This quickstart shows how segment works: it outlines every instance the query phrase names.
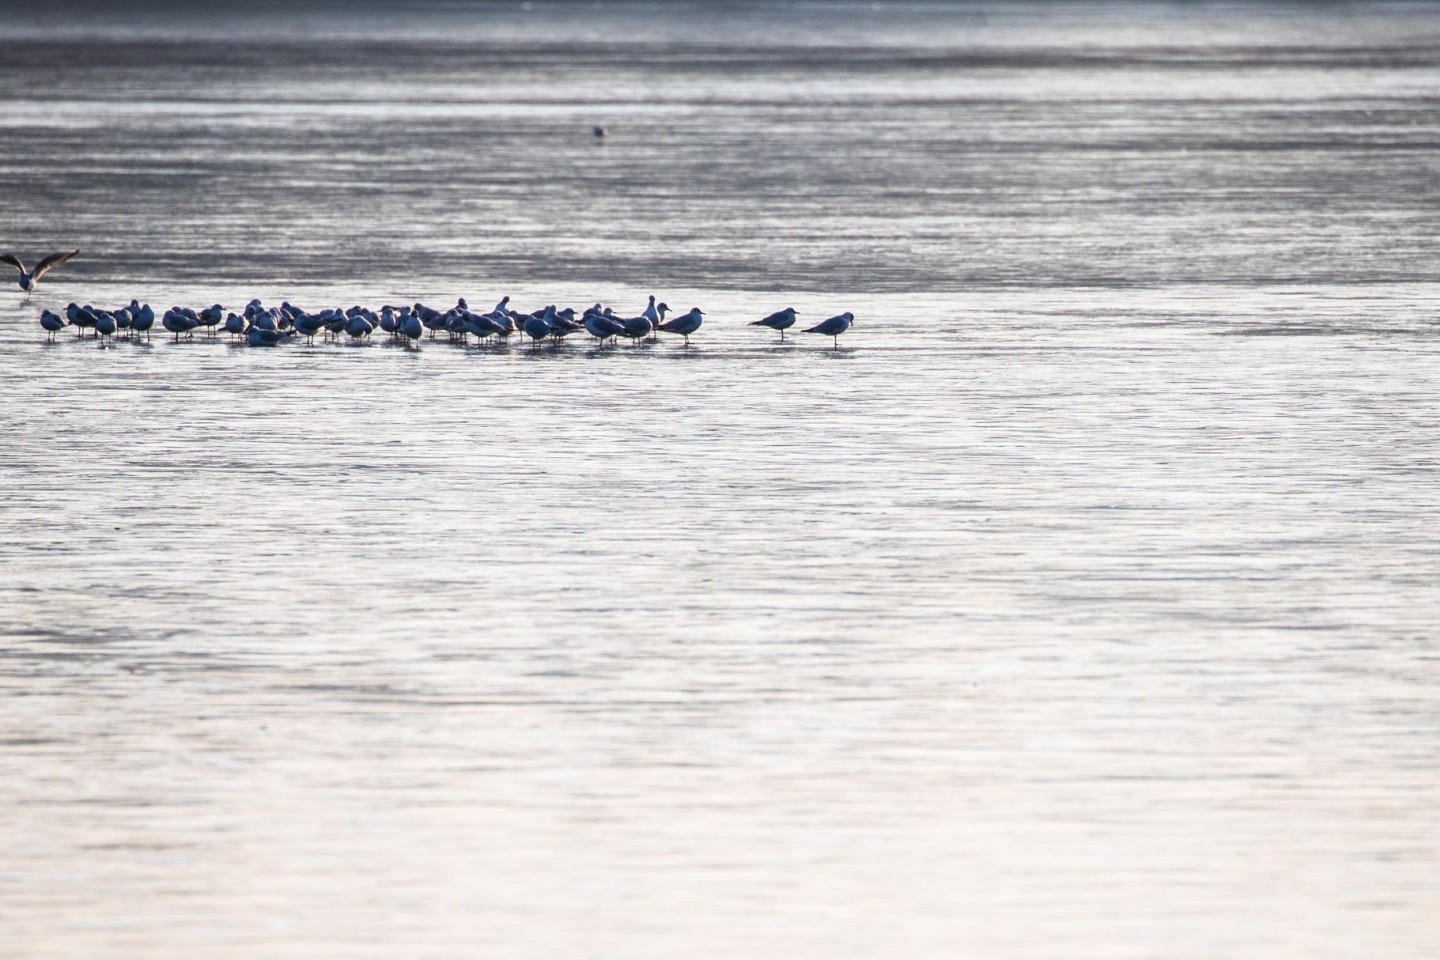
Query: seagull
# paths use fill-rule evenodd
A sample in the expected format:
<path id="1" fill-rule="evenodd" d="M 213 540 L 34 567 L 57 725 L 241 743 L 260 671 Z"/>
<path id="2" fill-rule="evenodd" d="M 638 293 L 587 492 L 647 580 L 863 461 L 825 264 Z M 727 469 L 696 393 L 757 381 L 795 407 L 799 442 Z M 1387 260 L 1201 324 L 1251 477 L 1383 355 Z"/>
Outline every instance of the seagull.
<path id="1" fill-rule="evenodd" d="M 357 314 L 349 319 L 345 327 L 345 332 L 353 339 L 358 340 L 369 336 L 374 329 L 372 324 L 363 315 Z"/>
<path id="2" fill-rule="evenodd" d="M 192 337 L 192 331 L 199 325 L 197 320 L 193 319 L 181 311 L 185 308 L 174 307 L 166 311 L 161 320 L 162 326 L 174 335 L 174 341 L 178 342 L 181 334 L 185 335 L 188 339 Z"/>
<path id="3" fill-rule="evenodd" d="M 606 339 L 619 336 L 625 332 L 624 325 L 599 312 L 587 312 L 584 316 L 583 325 L 588 333 L 599 340 L 602 345 Z"/>
<path id="4" fill-rule="evenodd" d="M 313 345 L 313 339 L 315 335 L 327 330 L 327 321 L 322 316 L 302 313 L 295 320 L 294 328 L 298 334 L 307 338 L 307 343 Z"/>
<path id="5" fill-rule="evenodd" d="M 137 301 L 132 299 L 130 307 L 132 317 L 131 326 L 132 332 L 145 332 L 147 336 L 147 342 L 150 338 L 150 331 L 155 321 L 154 311 L 148 304 L 140 305 Z"/>
<path id="6" fill-rule="evenodd" d="M 639 340 L 651 335 L 653 330 L 651 321 L 646 317 L 642 315 L 637 317 L 618 319 L 622 327 L 622 333 L 631 339 L 633 344 L 638 345 Z"/>
<path id="7" fill-rule="evenodd" d="M 752 322 L 751 325 L 761 325 L 779 331 L 781 335 L 781 340 L 785 341 L 785 331 L 796 323 L 798 311 L 792 307 L 788 307 L 780 311 L 771 314 L 759 320 Z"/>
<path id="8" fill-rule="evenodd" d="M 64 317 L 45 309 L 40 316 L 40 323 L 48 334 L 47 340 L 54 342 L 55 334 L 69 324 L 68 320 Z"/>
<path id="9" fill-rule="evenodd" d="M 652 329 L 650 338 L 655 339 L 655 333 L 660 329 L 660 325 L 664 322 L 666 312 L 670 309 L 667 303 L 662 302 L 657 304 L 655 298 L 652 294 L 649 298 L 649 304 L 641 314 L 650 321 Z"/>
<path id="10" fill-rule="evenodd" d="M 699 329 L 702 323 L 703 311 L 696 307 L 687 313 L 660 324 L 658 329 L 663 331 L 681 334 L 685 339 L 685 345 L 689 346 L 688 337 Z"/>
<path id="11" fill-rule="evenodd" d="M 206 327 L 209 334 L 213 336 L 217 328 L 225 317 L 224 307 L 217 303 L 206 309 L 199 311 L 197 315 L 199 325 Z"/>
<path id="12" fill-rule="evenodd" d="M 94 329 L 96 317 L 89 310 L 72 302 L 67 306 L 65 314 L 70 323 L 77 328 L 77 336 L 83 336 L 84 329 Z"/>
<path id="13" fill-rule="evenodd" d="M 292 335 L 292 332 L 275 330 L 253 326 L 248 329 L 246 334 L 248 347 L 274 347 Z"/>
<path id="14" fill-rule="evenodd" d="M 11 253 L 0 254 L 0 262 L 9 264 L 17 268 L 20 272 L 19 287 L 27 293 L 28 300 L 42 276 L 55 266 L 74 257 L 80 252 L 76 249 L 52 254 L 39 262 L 32 272 L 27 272 L 23 263 Z"/>
<path id="15" fill-rule="evenodd" d="M 96 319 L 96 331 L 101 340 L 102 345 L 107 342 L 105 338 L 113 338 L 118 331 L 119 327 L 114 315 L 108 311 L 95 311 Z"/>
<path id="16" fill-rule="evenodd" d="M 538 346 L 538 342 L 553 334 L 553 328 L 548 318 L 554 316 L 553 307 L 547 309 L 544 315 L 540 317 L 527 317 L 523 326 L 524 333 L 532 339 L 532 349 Z"/>
<path id="17" fill-rule="evenodd" d="M 848 330 L 854 322 L 854 314 L 848 311 L 839 315 L 827 319 L 803 332 L 830 335 L 834 340 L 834 346 L 838 348 L 838 336 Z"/>

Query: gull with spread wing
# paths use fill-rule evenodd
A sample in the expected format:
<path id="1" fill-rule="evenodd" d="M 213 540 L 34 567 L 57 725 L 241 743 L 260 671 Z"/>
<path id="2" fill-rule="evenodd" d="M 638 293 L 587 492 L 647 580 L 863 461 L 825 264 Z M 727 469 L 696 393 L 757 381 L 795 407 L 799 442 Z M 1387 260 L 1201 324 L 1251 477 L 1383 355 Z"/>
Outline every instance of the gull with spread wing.
<path id="1" fill-rule="evenodd" d="M 22 262 L 11 253 L 0 254 L 0 261 L 15 267 L 20 271 L 19 287 L 27 293 L 27 301 L 33 292 L 41 277 L 55 266 L 74 257 L 79 253 L 79 249 L 54 253 L 40 261 L 33 270 L 28 272 Z"/>

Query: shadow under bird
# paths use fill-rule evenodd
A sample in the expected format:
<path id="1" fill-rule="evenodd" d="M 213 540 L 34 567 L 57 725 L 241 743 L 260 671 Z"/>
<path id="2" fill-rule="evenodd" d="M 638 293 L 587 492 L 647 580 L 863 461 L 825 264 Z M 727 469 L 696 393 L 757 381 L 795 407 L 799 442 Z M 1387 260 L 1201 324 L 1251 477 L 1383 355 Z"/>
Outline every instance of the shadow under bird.
<path id="1" fill-rule="evenodd" d="M 687 313 L 660 324 L 657 328 L 662 331 L 681 334 L 685 339 L 685 346 L 689 345 L 689 336 L 695 333 L 700 327 L 702 323 L 703 312 L 698 307 L 694 307 Z"/>
<path id="2" fill-rule="evenodd" d="M 834 340 L 834 346 L 838 349 L 838 337 L 849 329 L 854 321 L 854 314 L 848 311 L 839 315 L 827 319 L 813 327 L 802 332 L 833 336 Z"/>
<path id="3" fill-rule="evenodd" d="M 785 341 L 785 331 L 796 323 L 798 312 L 794 307 L 788 307 L 749 324 L 764 326 L 780 332 L 781 336 L 781 341 Z"/>
<path id="4" fill-rule="evenodd" d="M 74 257 L 80 252 L 76 249 L 54 253 L 40 261 L 32 271 L 27 271 L 23 263 L 11 253 L 0 254 L 0 261 L 15 267 L 20 271 L 19 287 L 27 293 L 27 301 L 33 292 L 41 277 L 57 265 Z"/>

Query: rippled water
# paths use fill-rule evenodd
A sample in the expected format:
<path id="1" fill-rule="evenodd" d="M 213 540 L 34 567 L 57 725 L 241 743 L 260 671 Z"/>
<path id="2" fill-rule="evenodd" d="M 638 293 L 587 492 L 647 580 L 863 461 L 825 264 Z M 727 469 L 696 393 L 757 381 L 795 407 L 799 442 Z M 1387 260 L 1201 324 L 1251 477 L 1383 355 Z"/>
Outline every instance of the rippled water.
<path id="1" fill-rule="evenodd" d="M 562 957 L 1432 958 L 1440 949 L 1440 727 L 1437 254 L 1440 23 L 1426 6 L 545 5 L 446 4 L 295 13 L 261 8 L 15 11 L 0 42 L 0 166 L 8 245 L 27 258 L 73 242 L 85 252 L 46 278 L 34 300 L 0 297 L 0 957 Z M 45 344 L 35 315 L 67 301 L 240 304 L 254 295 L 311 306 L 408 300 L 643 305 L 646 293 L 711 314 L 694 344 L 546 350 L 373 344 L 251 350 L 224 341 Z M 851 308 L 859 319 L 836 351 L 815 337 L 784 344 L 744 323 L 790 302 L 809 320 Z"/>

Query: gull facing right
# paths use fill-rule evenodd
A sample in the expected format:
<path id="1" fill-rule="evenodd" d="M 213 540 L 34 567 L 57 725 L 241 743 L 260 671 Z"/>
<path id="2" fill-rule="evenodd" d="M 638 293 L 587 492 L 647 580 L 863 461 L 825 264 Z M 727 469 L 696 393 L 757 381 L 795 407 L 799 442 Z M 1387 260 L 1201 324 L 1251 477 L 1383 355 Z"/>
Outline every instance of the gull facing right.
<path id="1" fill-rule="evenodd" d="M 834 347 L 838 349 L 838 336 L 850 328 L 854 320 L 854 314 L 848 311 L 839 315 L 828 318 L 815 326 L 802 332 L 809 333 L 815 333 L 823 335 L 830 335 L 834 340 Z"/>
<path id="2" fill-rule="evenodd" d="M 751 323 L 751 325 L 761 325 L 779 331 L 781 335 L 781 341 L 785 341 L 785 331 L 796 323 L 798 311 L 792 307 L 788 307 Z"/>

